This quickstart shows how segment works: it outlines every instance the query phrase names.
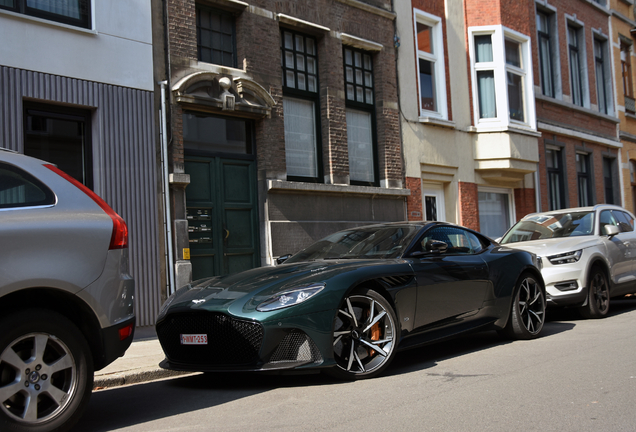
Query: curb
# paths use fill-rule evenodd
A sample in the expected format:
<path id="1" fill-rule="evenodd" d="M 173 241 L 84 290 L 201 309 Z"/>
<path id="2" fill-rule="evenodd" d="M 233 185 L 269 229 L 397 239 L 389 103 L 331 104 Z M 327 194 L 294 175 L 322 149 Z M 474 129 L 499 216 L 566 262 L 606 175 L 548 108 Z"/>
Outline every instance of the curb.
<path id="1" fill-rule="evenodd" d="M 95 377 L 93 385 L 93 391 L 133 384 L 182 375 L 193 374 L 193 372 L 187 371 L 176 371 L 159 368 L 155 369 L 123 372 Z"/>

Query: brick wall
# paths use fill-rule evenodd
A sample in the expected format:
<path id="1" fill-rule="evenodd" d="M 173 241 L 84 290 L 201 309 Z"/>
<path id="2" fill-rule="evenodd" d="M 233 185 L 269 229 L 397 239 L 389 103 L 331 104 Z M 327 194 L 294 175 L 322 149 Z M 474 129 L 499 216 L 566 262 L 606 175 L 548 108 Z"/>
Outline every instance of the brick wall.
<path id="1" fill-rule="evenodd" d="M 537 211 L 536 209 L 535 190 L 534 188 L 518 188 L 514 189 L 515 209 L 515 213 L 516 221 L 520 220 L 521 218 L 530 213 L 533 213 Z"/>
<path id="2" fill-rule="evenodd" d="M 459 224 L 475 230 L 479 231 L 480 227 L 479 218 L 478 191 L 478 187 L 476 183 L 463 182 L 459 182 L 458 194 L 459 202 Z"/>
<path id="3" fill-rule="evenodd" d="M 411 195 L 407 197 L 407 217 L 409 221 L 419 221 L 423 220 L 425 216 L 422 201 L 421 178 L 406 177 L 405 187 L 411 190 Z"/>

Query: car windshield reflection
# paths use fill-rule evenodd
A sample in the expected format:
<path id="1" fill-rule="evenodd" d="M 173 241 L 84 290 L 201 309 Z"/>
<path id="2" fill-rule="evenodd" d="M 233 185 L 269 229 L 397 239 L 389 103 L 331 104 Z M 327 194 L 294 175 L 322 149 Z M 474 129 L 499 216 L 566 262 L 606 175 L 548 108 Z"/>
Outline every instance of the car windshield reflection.
<path id="1" fill-rule="evenodd" d="M 395 258 L 400 257 L 408 246 L 419 229 L 414 226 L 399 225 L 395 226 L 386 226 L 368 227 L 341 231 L 326 237 L 294 255 L 284 262 L 289 263 L 318 260 Z"/>
<path id="2" fill-rule="evenodd" d="M 544 239 L 570 237 L 590 235 L 593 233 L 594 221 L 594 211 L 580 211 L 578 212 L 570 212 L 554 213 L 530 216 L 520 221 L 508 231 L 500 243 L 503 244 Z"/>

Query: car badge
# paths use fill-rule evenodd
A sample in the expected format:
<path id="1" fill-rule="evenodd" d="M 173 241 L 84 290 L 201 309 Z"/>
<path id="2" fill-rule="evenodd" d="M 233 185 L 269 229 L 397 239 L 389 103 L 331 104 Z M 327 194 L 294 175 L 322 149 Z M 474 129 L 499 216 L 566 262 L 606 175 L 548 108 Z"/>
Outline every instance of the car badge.
<path id="1" fill-rule="evenodd" d="M 203 299 L 193 299 L 192 302 L 198 305 L 199 304 L 203 303 L 207 300 Z"/>

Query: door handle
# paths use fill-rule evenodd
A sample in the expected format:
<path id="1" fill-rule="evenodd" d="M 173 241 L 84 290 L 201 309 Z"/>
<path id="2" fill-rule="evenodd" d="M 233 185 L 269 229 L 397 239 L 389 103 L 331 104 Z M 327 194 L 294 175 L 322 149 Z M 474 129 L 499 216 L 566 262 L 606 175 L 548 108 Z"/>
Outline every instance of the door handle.
<path id="1" fill-rule="evenodd" d="M 225 227 L 224 229 L 225 233 L 226 233 L 224 239 L 225 240 L 227 240 L 230 234 L 229 229 L 228 231 Z"/>

